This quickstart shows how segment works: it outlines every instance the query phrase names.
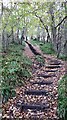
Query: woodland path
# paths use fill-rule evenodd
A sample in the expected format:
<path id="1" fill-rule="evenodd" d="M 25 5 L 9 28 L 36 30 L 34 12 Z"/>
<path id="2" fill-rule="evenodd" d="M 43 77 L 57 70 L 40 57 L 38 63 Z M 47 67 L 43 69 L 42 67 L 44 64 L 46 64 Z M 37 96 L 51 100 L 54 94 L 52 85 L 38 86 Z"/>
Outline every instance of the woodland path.
<path id="1" fill-rule="evenodd" d="M 25 82 L 25 85 L 21 87 L 16 89 L 16 97 L 13 99 L 9 100 L 9 102 L 7 104 L 6 112 L 4 116 L 3 115 L 4 120 L 36 120 L 58 120 L 57 111 L 58 95 L 57 88 L 58 90 L 58 81 L 65 73 L 65 63 L 63 61 L 59 60 L 54 56 L 48 55 L 43 55 L 39 48 L 40 47 L 35 47 L 33 46 L 36 50 L 37 51 L 41 54 L 42 54 L 44 59 L 45 59 L 45 64 L 41 64 L 39 63 L 35 60 L 35 56 L 32 52 L 27 43 L 25 49 L 24 54 L 26 54 L 31 59 L 33 63 L 32 68 L 32 74 L 33 74 L 31 78 Z M 20 119 L 17 119 L 18 118 Z"/>

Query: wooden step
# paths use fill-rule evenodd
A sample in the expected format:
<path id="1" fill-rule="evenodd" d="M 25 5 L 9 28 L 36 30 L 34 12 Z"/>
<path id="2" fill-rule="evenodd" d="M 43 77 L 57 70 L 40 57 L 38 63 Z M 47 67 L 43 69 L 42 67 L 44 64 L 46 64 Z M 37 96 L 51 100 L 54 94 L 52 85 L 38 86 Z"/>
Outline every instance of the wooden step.
<path id="1" fill-rule="evenodd" d="M 33 110 L 45 110 L 49 108 L 49 105 L 47 104 L 42 105 L 44 104 L 21 104 L 21 112 L 24 110 L 30 109 Z"/>
<path id="2" fill-rule="evenodd" d="M 60 65 L 62 63 L 58 62 L 54 63 L 56 62 L 52 63 L 49 64 L 51 65 Z"/>
<path id="3" fill-rule="evenodd" d="M 50 60 L 50 62 L 52 62 L 56 64 L 58 63 L 61 64 L 61 61 L 55 60 Z"/>
<path id="4" fill-rule="evenodd" d="M 45 67 L 48 68 L 52 68 L 50 69 L 60 68 L 62 66 L 53 65 L 49 65 Z"/>
<path id="5" fill-rule="evenodd" d="M 30 82 L 33 84 L 44 85 L 50 85 L 54 82 L 50 81 L 37 81 L 35 82 Z"/>
<path id="6" fill-rule="evenodd" d="M 55 74 L 49 75 L 51 74 L 46 75 L 44 74 L 38 74 L 37 77 L 45 77 L 43 78 L 55 77 L 56 75 Z"/>
<path id="7" fill-rule="evenodd" d="M 48 91 L 44 90 L 28 90 L 24 92 L 26 93 L 24 94 L 31 95 L 43 95 L 47 96 L 49 94 Z"/>
<path id="8" fill-rule="evenodd" d="M 58 70 L 45 70 L 45 72 L 56 72 Z"/>

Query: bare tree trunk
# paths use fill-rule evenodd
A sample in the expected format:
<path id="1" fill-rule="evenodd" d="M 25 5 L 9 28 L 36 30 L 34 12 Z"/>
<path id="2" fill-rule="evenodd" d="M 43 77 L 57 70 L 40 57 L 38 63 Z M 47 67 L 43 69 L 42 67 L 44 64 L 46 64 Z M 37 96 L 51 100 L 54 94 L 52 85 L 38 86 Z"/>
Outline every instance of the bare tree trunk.
<path id="1" fill-rule="evenodd" d="M 53 9 L 55 9 L 53 7 L 54 3 L 55 2 L 53 2 L 50 7 L 49 11 L 51 16 L 51 20 L 52 24 L 51 25 L 52 37 L 52 41 L 54 48 L 55 51 L 57 51 L 56 44 L 56 31 L 55 24 L 54 13 Z"/>
<path id="2" fill-rule="evenodd" d="M 61 38 L 60 27 L 58 27 L 58 33 L 57 46 L 57 57 L 59 57 L 61 50 Z"/>
<path id="3" fill-rule="evenodd" d="M 13 26 L 12 29 L 12 43 L 14 43 L 14 35 Z"/>
<path id="4" fill-rule="evenodd" d="M 19 29 L 17 29 L 17 41 L 20 45 L 19 34 Z"/>
<path id="5" fill-rule="evenodd" d="M 64 48 L 64 53 L 67 57 L 67 20 L 65 21 L 64 30 L 64 37 L 65 41 Z"/>
<path id="6" fill-rule="evenodd" d="M 48 26 L 46 24 L 45 28 L 47 32 L 47 42 L 51 41 L 50 34 L 49 33 Z"/>
<path id="7" fill-rule="evenodd" d="M 38 26 L 37 31 L 37 40 L 40 41 L 40 26 Z"/>
<path id="8" fill-rule="evenodd" d="M 54 50 L 57 51 L 56 44 L 56 30 L 54 25 L 50 28 L 52 28 L 52 42 L 54 46 Z"/>
<path id="9" fill-rule="evenodd" d="M 9 42 L 8 34 L 6 32 L 6 50 L 8 50 Z"/>
<path id="10" fill-rule="evenodd" d="M 65 22 L 64 29 L 64 38 L 65 36 L 64 40 L 65 38 L 64 50 L 65 55 L 67 56 L 67 18 L 66 18 L 64 24 Z M 64 3 L 65 11 L 66 16 L 67 16 L 67 7 L 66 2 Z"/>
<path id="11" fill-rule="evenodd" d="M 5 33 L 3 29 L 2 34 L 2 51 L 5 52 L 6 52 L 5 45 L 5 39 L 4 35 Z"/>
<path id="12" fill-rule="evenodd" d="M 0 3 L 1 8 L 1 12 L 0 17 L 1 18 L 3 14 L 3 3 L 4 2 Z"/>

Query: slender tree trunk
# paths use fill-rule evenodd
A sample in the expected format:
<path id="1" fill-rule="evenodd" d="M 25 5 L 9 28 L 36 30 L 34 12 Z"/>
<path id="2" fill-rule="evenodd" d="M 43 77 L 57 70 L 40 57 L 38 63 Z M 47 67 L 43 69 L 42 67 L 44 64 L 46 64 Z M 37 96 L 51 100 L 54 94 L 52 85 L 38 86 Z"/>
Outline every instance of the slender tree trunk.
<path id="1" fill-rule="evenodd" d="M 54 48 L 54 50 L 57 51 L 56 44 L 56 34 L 55 21 L 53 8 L 54 3 L 52 3 L 50 7 L 50 10 L 49 10 L 51 17 L 51 23 L 52 21 L 51 26 L 52 37 L 52 41 Z"/>
<path id="2" fill-rule="evenodd" d="M 67 57 L 67 21 L 65 21 L 64 30 L 64 37 L 65 41 L 64 48 L 64 53 Z"/>
<path id="3" fill-rule="evenodd" d="M 54 25 L 51 26 L 52 30 L 52 41 L 54 48 L 55 51 L 57 51 L 56 42 L 56 29 Z"/>
<path id="4" fill-rule="evenodd" d="M 56 44 L 57 48 L 57 57 L 59 57 L 61 50 L 61 36 L 60 29 L 60 25 L 58 28 L 58 34 L 57 45 Z"/>
<path id="5" fill-rule="evenodd" d="M 9 42 L 8 34 L 6 34 L 6 50 L 8 50 Z"/>
<path id="6" fill-rule="evenodd" d="M 19 29 L 17 29 L 17 41 L 20 45 L 19 34 Z"/>
<path id="7" fill-rule="evenodd" d="M 4 37 L 5 31 L 3 29 L 2 34 L 2 51 L 5 52 L 6 52 L 5 45 L 5 35 Z"/>
<path id="8" fill-rule="evenodd" d="M 37 40 L 40 41 L 40 26 L 38 26 L 37 31 Z"/>
<path id="9" fill-rule="evenodd" d="M 67 56 L 67 18 L 65 19 L 64 32 L 64 40 L 65 38 L 64 50 L 65 55 Z M 65 1 L 64 5 L 65 11 L 66 17 L 67 15 L 67 6 Z"/>
<path id="10" fill-rule="evenodd" d="M 12 43 L 14 43 L 14 35 L 13 26 L 12 29 Z"/>
<path id="11" fill-rule="evenodd" d="M 50 35 L 49 32 L 47 24 L 45 27 L 47 34 L 47 42 L 51 41 Z"/>

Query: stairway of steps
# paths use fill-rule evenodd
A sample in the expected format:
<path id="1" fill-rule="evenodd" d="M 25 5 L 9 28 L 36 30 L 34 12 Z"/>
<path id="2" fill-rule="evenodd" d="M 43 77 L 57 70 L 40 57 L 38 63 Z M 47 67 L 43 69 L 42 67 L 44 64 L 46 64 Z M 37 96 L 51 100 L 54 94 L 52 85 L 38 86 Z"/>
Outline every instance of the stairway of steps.
<path id="1" fill-rule="evenodd" d="M 56 73 L 61 66 L 59 65 L 62 64 L 56 61 L 54 64 L 54 62 L 50 64 L 47 66 L 44 67 L 49 69 L 45 70 L 43 71 L 45 72 L 38 74 L 37 75 L 34 80 L 30 81 L 32 80 L 28 81 L 31 83 L 27 83 L 30 85 L 28 87 L 30 88 L 26 88 L 25 92 L 24 93 L 24 94 L 27 98 L 27 102 L 25 102 L 22 104 L 21 105 L 21 112 L 23 111 L 27 111 L 29 114 L 29 111 L 31 111 L 30 114 L 30 118 L 28 119 L 33 120 L 35 120 L 40 119 L 38 120 L 42 119 L 44 120 L 45 118 L 45 120 L 48 118 L 46 117 L 45 117 L 47 113 L 48 112 L 49 112 L 52 106 L 50 102 L 51 101 L 53 100 L 55 96 L 52 95 L 53 85 L 53 80 L 50 79 L 53 79 L 53 77 L 56 77 Z M 38 110 L 39 114 L 40 115 L 36 114 L 36 116 L 35 113 L 37 113 Z M 36 78 L 37 76 L 38 80 L 37 82 Z M 52 119 L 57 119 L 56 115 L 55 118 Z M 47 119 L 51 119 L 50 117 Z M 39 81 L 40 76 L 41 78 Z M 43 112 L 42 114 L 40 113 Z M 45 73 L 46 71 L 46 75 Z M 48 78 L 49 80 L 47 80 Z M 33 113 L 33 117 L 32 115 Z"/>
<path id="2" fill-rule="evenodd" d="M 61 70 L 62 66 L 62 63 L 57 60 L 53 60 L 49 62 L 48 63 L 48 64 L 43 66 L 37 67 L 37 64 L 36 67 L 32 67 L 34 68 L 32 74 L 33 72 L 33 77 L 29 79 L 31 80 L 26 81 L 25 85 L 21 88 L 19 88 L 19 91 L 21 92 L 18 92 L 16 98 L 15 96 L 14 101 L 12 105 L 10 106 L 9 107 L 9 111 L 7 112 L 8 116 L 8 119 L 7 120 L 13 119 L 14 120 L 15 118 L 19 118 L 19 120 L 58 120 L 57 113 L 57 101 L 58 95 L 57 91 L 58 85 L 57 86 L 58 76 L 56 74 L 58 73 L 59 74 Z M 4 118 L 5 120 L 5 117 Z"/>
<path id="3" fill-rule="evenodd" d="M 37 81 L 33 82 L 35 81 L 31 82 L 30 80 L 31 84 L 45 85 L 50 85 L 54 82 L 50 81 Z"/>

